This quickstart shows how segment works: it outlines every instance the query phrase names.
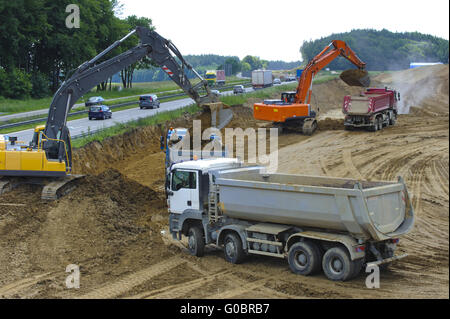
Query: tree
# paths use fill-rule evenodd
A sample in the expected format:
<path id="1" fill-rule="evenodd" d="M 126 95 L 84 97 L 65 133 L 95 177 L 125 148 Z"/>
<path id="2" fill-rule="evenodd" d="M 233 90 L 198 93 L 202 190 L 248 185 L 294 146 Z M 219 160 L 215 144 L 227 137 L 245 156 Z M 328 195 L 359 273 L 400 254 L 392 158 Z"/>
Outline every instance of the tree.
<path id="1" fill-rule="evenodd" d="M 404 69 L 409 67 L 410 62 L 448 62 L 448 58 L 449 54 L 448 50 L 449 44 L 448 40 L 416 32 L 405 32 L 403 33 L 391 32 L 385 29 L 379 31 L 368 29 L 359 29 L 348 32 L 335 34 L 313 41 L 304 41 L 300 49 L 303 57 L 306 62 L 310 60 L 334 39 L 339 39 L 345 41 L 366 64 L 368 70 L 393 70 Z M 338 58 L 328 65 L 332 69 L 342 70 L 354 66 L 344 58 Z"/>
<path id="2" fill-rule="evenodd" d="M 268 68 L 267 67 L 268 63 L 269 62 L 265 60 L 261 60 L 259 57 L 248 55 L 241 61 L 249 64 L 251 68 L 251 70 L 262 69 Z"/>
<path id="3" fill-rule="evenodd" d="M 154 66 L 153 62 L 147 57 L 145 57 L 140 61 L 134 63 L 122 70 L 120 74 L 122 82 L 124 88 L 132 88 L 133 75 L 134 71 L 138 69 L 147 69 L 151 66 Z M 144 17 L 138 17 L 133 15 L 126 18 L 126 21 L 131 30 L 136 28 L 138 26 L 146 27 L 153 30 L 154 28 L 152 25 L 152 20 L 148 18 Z M 134 35 L 127 40 L 128 49 L 129 48 L 136 46 L 138 42 L 138 39 L 136 35 Z"/>
<path id="4" fill-rule="evenodd" d="M 225 60 L 225 64 L 230 64 L 232 67 L 232 74 L 234 75 L 239 72 L 241 71 L 241 63 L 238 57 L 230 57 Z"/>

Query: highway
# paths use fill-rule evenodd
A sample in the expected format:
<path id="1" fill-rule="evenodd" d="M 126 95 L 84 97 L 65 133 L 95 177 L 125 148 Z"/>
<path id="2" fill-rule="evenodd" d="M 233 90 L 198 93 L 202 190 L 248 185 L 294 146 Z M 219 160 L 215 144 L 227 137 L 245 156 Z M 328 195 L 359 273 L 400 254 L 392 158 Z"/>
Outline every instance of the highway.
<path id="1" fill-rule="evenodd" d="M 69 128 L 71 136 L 74 137 L 84 133 L 96 131 L 113 126 L 119 123 L 124 123 L 142 118 L 144 118 L 155 115 L 160 112 L 175 110 L 189 105 L 195 103 L 190 97 L 177 100 L 160 103 L 160 108 L 156 109 L 140 109 L 139 107 L 118 111 L 114 111 L 113 114 L 112 119 L 102 120 L 94 120 L 90 121 L 87 117 L 85 118 L 68 121 L 67 124 Z M 28 129 L 21 131 L 5 134 L 9 136 L 17 136 L 19 141 L 23 141 L 27 142 L 32 140 L 34 129 Z M 227 95 L 232 94 L 232 91 L 221 92 L 222 95 Z M 245 88 L 246 92 L 252 92 L 253 88 Z"/>

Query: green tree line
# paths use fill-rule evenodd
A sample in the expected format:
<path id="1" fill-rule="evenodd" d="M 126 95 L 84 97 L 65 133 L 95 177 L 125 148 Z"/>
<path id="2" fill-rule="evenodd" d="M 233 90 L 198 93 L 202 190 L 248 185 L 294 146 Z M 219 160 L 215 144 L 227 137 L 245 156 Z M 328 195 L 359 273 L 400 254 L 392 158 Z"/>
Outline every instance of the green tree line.
<path id="1" fill-rule="evenodd" d="M 57 90 L 66 77 L 70 76 L 75 69 L 84 62 L 91 59 L 137 26 L 144 26 L 153 28 L 151 18 L 132 16 L 120 19 L 117 14 L 122 8 L 118 0 L 78 0 L 74 3 L 79 7 L 80 17 L 80 28 L 68 28 L 65 24 L 70 12 L 66 12 L 67 6 L 75 2 L 71 0 L 0 0 L 0 98 L 39 98 L 51 95 Z M 221 69 L 228 66 L 232 74 L 270 66 L 272 62 L 248 55 L 242 60 L 235 56 L 208 55 L 189 55 L 185 57 L 201 74 L 211 69 Z M 145 81 L 155 81 L 168 80 L 168 76 L 148 59 L 144 59 L 124 69 L 118 74 L 97 86 L 97 91 L 111 89 L 111 82 L 120 82 L 124 88 L 131 87 L 134 80 Z M 134 35 L 104 58 L 109 58 L 127 50 L 138 43 L 138 36 Z M 283 68 L 283 61 L 274 61 L 273 67 Z M 194 77 L 193 72 L 188 72 L 189 77 Z"/>
<path id="2" fill-rule="evenodd" d="M 56 91 L 66 76 L 85 61 L 90 59 L 126 34 L 137 25 L 151 27 L 151 19 L 132 16 L 122 19 L 118 18 L 115 14 L 121 7 L 117 0 L 80 0 L 76 2 L 80 10 L 80 28 L 67 28 L 66 19 L 70 13 L 66 12 L 66 8 L 73 0 L 0 0 L 0 96 L 11 98 L 38 97 L 46 96 Z M 128 67 L 120 73 L 124 87 L 130 86 L 134 70 L 141 67 L 148 67 L 150 62 L 145 60 Z M 137 36 L 132 36 L 122 46 L 114 50 L 111 54 L 117 54 L 137 44 Z M 106 83 L 101 83 L 98 88 L 106 90 Z"/>
<path id="3" fill-rule="evenodd" d="M 248 55 L 241 60 L 236 56 L 225 56 L 213 54 L 203 54 L 201 55 L 184 55 L 184 57 L 194 68 L 198 72 L 203 75 L 209 70 L 220 70 L 229 68 L 231 72 L 227 75 L 235 75 L 240 72 L 244 72 L 259 69 L 282 70 L 289 70 L 298 67 L 301 63 L 300 61 L 288 62 L 277 60 L 279 61 L 269 61 L 261 59 L 259 57 Z M 135 72 L 133 80 L 137 82 L 165 81 L 170 79 L 165 72 L 158 67 L 151 67 L 147 69 L 140 69 Z M 194 78 L 195 76 L 194 72 L 186 71 L 188 78 Z M 120 77 L 116 74 L 113 78 L 113 82 L 120 83 Z"/>
<path id="4" fill-rule="evenodd" d="M 333 34 L 329 36 L 316 40 L 304 41 L 300 48 L 300 51 L 305 62 L 309 61 L 333 40 L 342 40 L 346 42 L 366 65 L 368 70 L 380 71 L 387 70 L 396 70 L 409 68 L 410 62 L 437 62 L 448 63 L 449 57 L 449 41 L 438 37 L 417 32 L 391 32 L 385 29 L 380 31 L 369 29 L 357 29 L 349 32 Z M 344 58 L 340 57 L 329 64 L 330 69 L 341 70 L 348 68 L 352 64 Z"/>

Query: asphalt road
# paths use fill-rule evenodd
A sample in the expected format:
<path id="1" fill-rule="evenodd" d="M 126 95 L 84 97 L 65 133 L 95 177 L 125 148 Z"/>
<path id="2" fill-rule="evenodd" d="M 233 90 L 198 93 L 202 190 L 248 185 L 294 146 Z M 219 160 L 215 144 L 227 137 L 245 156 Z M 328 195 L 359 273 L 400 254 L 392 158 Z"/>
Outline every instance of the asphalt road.
<path id="1" fill-rule="evenodd" d="M 37 110 L 25 112 L 6 115 L 1 115 L 4 113 L 0 113 L 0 122 L 4 122 L 12 119 L 25 118 L 40 115 L 44 115 L 44 116 L 48 114 L 48 109 L 39 109 L 41 110 Z M 129 96 L 114 98 L 110 99 L 106 99 L 105 102 L 116 101 L 120 102 L 120 100 L 127 99 L 134 97 L 138 98 L 139 96 L 144 94 Z M 176 89 L 178 90 L 172 90 L 160 92 L 150 93 L 148 94 L 155 94 L 157 95 L 163 93 L 168 93 L 173 92 L 174 94 L 176 93 L 180 93 L 183 91 Z M 83 103 L 78 103 L 74 105 L 72 109 L 75 108 L 85 105 L 84 101 Z"/>
<path id="2" fill-rule="evenodd" d="M 67 122 L 69 127 L 71 136 L 76 136 L 89 131 L 95 131 L 110 127 L 120 123 L 124 123 L 146 117 L 152 116 L 160 112 L 175 110 L 189 105 L 195 103 L 191 98 L 184 98 L 182 99 L 161 103 L 159 109 L 139 109 L 139 107 L 129 109 L 120 111 L 113 111 L 112 119 L 102 120 L 93 120 L 91 121 L 87 118 L 72 120 Z M 12 136 L 17 136 L 19 141 L 23 141 L 27 142 L 32 140 L 34 129 L 28 129 L 25 130 L 6 134 Z M 232 94 L 232 91 L 227 91 L 220 93 L 224 95 Z M 252 92 L 253 88 L 245 88 L 246 92 Z"/>

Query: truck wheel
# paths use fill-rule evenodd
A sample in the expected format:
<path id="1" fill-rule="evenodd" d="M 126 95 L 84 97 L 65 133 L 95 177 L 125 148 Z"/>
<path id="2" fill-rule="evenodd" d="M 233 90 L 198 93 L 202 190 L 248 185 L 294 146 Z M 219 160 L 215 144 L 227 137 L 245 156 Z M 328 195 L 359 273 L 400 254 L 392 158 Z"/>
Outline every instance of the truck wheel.
<path id="1" fill-rule="evenodd" d="M 328 279 L 335 281 L 345 281 L 351 278 L 354 273 L 355 269 L 355 263 L 352 262 L 348 254 L 344 249 L 340 247 L 335 247 L 327 250 L 323 257 L 322 263 L 322 267 L 325 274 Z"/>
<path id="2" fill-rule="evenodd" d="M 205 244 L 203 236 L 203 232 L 201 228 L 198 226 L 194 226 L 189 229 L 188 236 L 188 247 L 189 251 L 193 256 L 202 257 L 204 254 L 204 250 Z"/>
<path id="3" fill-rule="evenodd" d="M 291 271 L 297 274 L 304 275 L 310 275 L 316 273 L 320 270 L 321 264 L 321 255 L 320 250 L 315 243 L 311 242 L 299 242 L 291 246 L 289 250 L 288 261 Z"/>
<path id="4" fill-rule="evenodd" d="M 390 118 L 389 123 L 391 126 L 395 125 L 396 121 L 396 118 L 394 114 L 393 117 Z"/>
<path id="5" fill-rule="evenodd" d="M 224 243 L 224 251 L 225 259 L 229 262 L 235 264 L 243 263 L 241 262 L 243 261 L 245 256 L 245 251 L 244 253 L 242 242 L 238 235 L 234 233 L 229 233 L 225 236 Z"/>

